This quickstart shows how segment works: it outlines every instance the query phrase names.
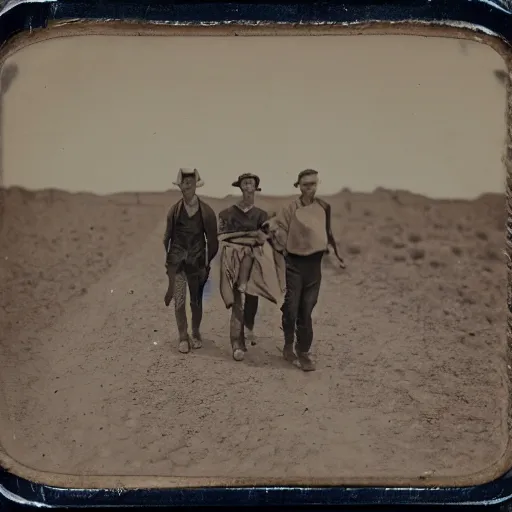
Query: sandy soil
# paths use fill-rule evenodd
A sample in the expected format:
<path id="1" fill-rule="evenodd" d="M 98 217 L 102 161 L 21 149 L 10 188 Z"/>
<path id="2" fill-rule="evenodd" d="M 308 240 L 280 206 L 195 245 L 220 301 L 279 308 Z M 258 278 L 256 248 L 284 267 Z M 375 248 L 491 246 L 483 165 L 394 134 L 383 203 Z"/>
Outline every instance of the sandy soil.
<path id="1" fill-rule="evenodd" d="M 319 370 L 307 375 L 280 359 L 279 311 L 264 302 L 258 317 L 259 345 L 250 349 L 243 364 L 231 360 L 228 339 L 229 312 L 224 309 L 214 281 L 210 284 L 203 330 L 206 347 L 189 355 L 178 354 L 173 310 L 163 307 L 165 280 L 161 240 L 165 213 L 177 196 L 171 194 L 122 194 L 106 197 L 50 191 L 31 192 L 11 188 L 1 194 L 4 210 L 0 242 L 1 381 L 7 396 L 0 432 L 2 446 L 15 460 L 38 470 L 72 474 L 305 477 L 416 477 L 426 474 L 450 477 L 467 476 L 494 467 L 506 452 L 508 393 L 505 329 L 506 273 L 502 252 L 505 220 L 503 195 L 486 195 L 474 201 L 436 201 L 404 192 L 396 193 L 380 189 L 369 195 L 345 191 L 328 199 L 334 207 L 334 230 L 349 267 L 342 273 L 326 262 L 320 300 L 315 313 L 315 356 Z M 259 198 L 258 205 L 274 210 L 282 199 Z M 208 200 L 217 212 L 234 199 Z"/>

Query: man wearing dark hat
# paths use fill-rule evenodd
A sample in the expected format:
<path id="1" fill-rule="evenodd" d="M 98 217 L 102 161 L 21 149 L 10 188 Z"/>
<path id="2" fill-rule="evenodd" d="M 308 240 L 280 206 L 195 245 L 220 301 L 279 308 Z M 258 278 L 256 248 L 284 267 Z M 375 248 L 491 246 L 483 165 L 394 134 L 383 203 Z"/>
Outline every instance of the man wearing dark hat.
<path id="1" fill-rule="evenodd" d="M 210 264 L 218 251 L 217 228 L 217 220 L 213 209 L 196 195 L 196 189 L 203 185 L 197 169 L 181 168 L 174 184 L 180 188 L 183 197 L 170 208 L 167 217 L 167 223 L 163 242 L 166 249 L 166 271 L 168 278 L 168 287 L 165 297 L 165 306 L 169 305 L 175 293 L 176 278 L 178 274 L 185 276 L 190 293 L 190 301 L 192 321 L 192 339 L 189 336 L 184 294 L 180 293 L 180 297 L 175 296 L 175 313 L 180 338 L 179 349 L 181 353 L 188 353 L 191 347 L 195 349 L 201 348 L 202 342 L 200 331 L 203 311 L 202 304 L 204 287 L 209 276 Z"/>
<path id="2" fill-rule="evenodd" d="M 239 176 L 232 186 L 240 188 L 243 196 L 239 202 L 219 213 L 219 235 L 239 232 L 254 233 L 257 239 L 261 239 L 261 243 L 266 242 L 266 237 L 261 230 L 263 223 L 267 221 L 268 217 L 267 213 L 254 205 L 255 192 L 260 190 L 260 179 L 256 174 L 246 173 Z M 247 349 L 245 343 L 247 338 L 253 345 L 256 343 L 253 329 L 259 301 L 258 297 L 245 292 L 252 265 L 252 257 L 247 253 L 241 260 L 238 273 L 238 278 L 233 290 L 234 298 L 230 327 L 230 335 L 234 360 L 241 361 L 244 357 L 244 353 Z"/>
<path id="3" fill-rule="evenodd" d="M 328 246 L 332 247 L 341 267 L 345 268 L 343 260 L 339 255 L 331 228 L 331 207 L 327 202 L 315 197 L 318 183 L 318 171 L 311 169 L 307 169 L 299 173 L 295 186 L 300 189 L 301 196 L 282 209 L 268 224 L 273 236 L 275 247 L 281 250 L 286 259 L 286 293 L 282 308 L 282 325 L 285 341 L 283 352 L 284 358 L 292 363 L 297 360 L 303 371 L 313 371 L 315 367 L 309 353 L 313 340 L 312 312 L 317 302 L 321 281 L 321 265 L 324 254 L 328 253 Z"/>

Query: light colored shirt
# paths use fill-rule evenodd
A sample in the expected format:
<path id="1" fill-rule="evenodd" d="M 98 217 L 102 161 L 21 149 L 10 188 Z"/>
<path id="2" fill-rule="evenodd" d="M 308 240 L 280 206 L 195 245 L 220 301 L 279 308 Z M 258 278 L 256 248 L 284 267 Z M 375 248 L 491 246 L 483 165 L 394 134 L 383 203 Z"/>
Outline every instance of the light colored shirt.
<path id="1" fill-rule="evenodd" d="M 299 198 L 294 201 L 282 209 L 275 217 L 271 219 L 270 228 L 274 235 L 274 239 L 281 250 L 284 249 L 291 254 L 303 256 L 307 256 L 316 253 L 326 251 L 328 246 L 328 241 L 326 229 L 326 214 L 325 209 L 315 200 L 311 205 L 304 205 Z"/>

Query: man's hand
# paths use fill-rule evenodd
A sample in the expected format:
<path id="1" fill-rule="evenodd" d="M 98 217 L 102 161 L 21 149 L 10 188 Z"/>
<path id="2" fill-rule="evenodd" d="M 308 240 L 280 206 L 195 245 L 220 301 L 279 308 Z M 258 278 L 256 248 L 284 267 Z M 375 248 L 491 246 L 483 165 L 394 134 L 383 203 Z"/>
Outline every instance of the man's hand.
<path id="1" fill-rule="evenodd" d="M 261 231 L 267 234 L 270 233 L 270 221 L 268 220 L 261 224 Z"/>
<path id="2" fill-rule="evenodd" d="M 334 255 L 336 259 L 338 262 L 339 266 L 341 269 L 345 269 L 346 267 L 345 263 L 342 257 L 336 252 Z M 330 254 L 330 251 L 327 253 Z"/>
<path id="3" fill-rule="evenodd" d="M 257 234 L 257 239 L 259 243 L 264 244 L 270 237 L 270 235 L 261 230 L 259 230 Z"/>
<path id="4" fill-rule="evenodd" d="M 339 268 L 344 269 L 346 268 L 346 265 L 343 259 L 337 254 L 334 255 L 338 262 Z M 327 249 L 326 252 L 327 255 L 331 255 L 332 254 L 328 247 Z"/>
<path id="5" fill-rule="evenodd" d="M 345 269 L 346 267 L 346 265 L 343 259 L 339 254 L 334 244 L 332 247 L 334 251 L 334 255 L 338 262 L 340 268 Z M 331 255 L 332 254 L 330 248 L 329 250 L 329 246 L 326 250 L 326 254 L 329 255 Z"/>
<path id="6" fill-rule="evenodd" d="M 269 218 L 261 224 L 261 229 L 266 232 L 270 232 L 278 227 L 278 224 L 276 223 L 275 216 L 270 218 Z"/>

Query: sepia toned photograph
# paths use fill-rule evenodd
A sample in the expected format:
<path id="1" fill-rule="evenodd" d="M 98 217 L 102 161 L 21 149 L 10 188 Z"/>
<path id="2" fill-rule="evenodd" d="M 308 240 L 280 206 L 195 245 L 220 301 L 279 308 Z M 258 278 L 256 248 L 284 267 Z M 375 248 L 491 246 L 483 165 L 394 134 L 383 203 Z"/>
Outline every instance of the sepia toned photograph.
<path id="1" fill-rule="evenodd" d="M 511 464 L 507 336 L 506 173 L 503 157 L 506 145 L 507 69 L 503 55 L 482 40 L 413 35 L 263 35 L 210 35 L 75 35 L 38 40 L 10 51 L 1 68 L 0 383 L 0 446 L 11 471 L 65 487 L 94 482 L 180 482 L 184 485 L 256 482 L 415 485 L 432 482 L 453 486 L 483 483 L 503 474 Z"/>

